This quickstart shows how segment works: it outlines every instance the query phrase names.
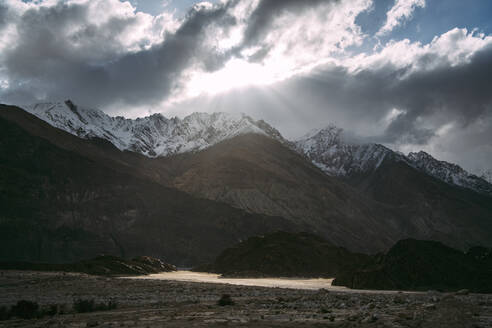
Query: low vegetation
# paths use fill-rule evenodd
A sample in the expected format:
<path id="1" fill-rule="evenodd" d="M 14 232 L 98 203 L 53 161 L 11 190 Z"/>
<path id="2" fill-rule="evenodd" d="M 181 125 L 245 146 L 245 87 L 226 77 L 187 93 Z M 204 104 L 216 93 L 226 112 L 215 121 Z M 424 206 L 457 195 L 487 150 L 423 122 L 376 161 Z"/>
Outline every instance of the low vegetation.
<path id="1" fill-rule="evenodd" d="M 112 310 L 117 308 L 117 303 L 113 300 L 111 300 L 107 303 L 96 303 L 94 299 L 77 299 L 73 304 L 73 308 L 75 312 L 80 313 L 85 313 L 99 311 L 105 311 Z"/>
<path id="2" fill-rule="evenodd" d="M 63 307 L 58 305 L 51 305 L 43 307 L 40 307 L 37 302 L 32 301 L 28 300 L 19 300 L 16 304 L 10 307 L 4 306 L 0 307 L 0 320 L 8 320 L 12 318 L 29 319 L 41 318 L 47 316 L 53 316 L 62 312 Z"/>
<path id="3" fill-rule="evenodd" d="M 220 306 L 227 306 L 234 305 L 235 303 L 232 299 L 230 295 L 228 294 L 223 294 L 219 300 L 218 300 L 217 304 Z"/>
<path id="4" fill-rule="evenodd" d="M 30 301 L 26 300 L 19 300 L 16 305 L 12 306 L 10 310 L 10 314 L 11 316 L 20 318 L 25 319 L 30 319 L 38 317 L 42 315 L 42 314 L 39 310 L 39 305 L 35 302 Z"/>
<path id="5" fill-rule="evenodd" d="M 101 302 L 97 303 L 94 299 L 78 299 L 73 302 L 72 311 L 67 311 L 67 306 L 64 304 L 55 304 L 43 306 L 42 307 L 36 302 L 28 300 L 20 300 L 14 305 L 10 307 L 4 306 L 0 306 L 0 321 L 8 320 L 13 318 L 26 319 L 39 319 L 47 316 L 51 317 L 59 314 L 74 313 L 84 313 L 100 311 L 109 311 L 117 308 L 117 304 L 114 300 L 110 300 L 107 302 Z"/>

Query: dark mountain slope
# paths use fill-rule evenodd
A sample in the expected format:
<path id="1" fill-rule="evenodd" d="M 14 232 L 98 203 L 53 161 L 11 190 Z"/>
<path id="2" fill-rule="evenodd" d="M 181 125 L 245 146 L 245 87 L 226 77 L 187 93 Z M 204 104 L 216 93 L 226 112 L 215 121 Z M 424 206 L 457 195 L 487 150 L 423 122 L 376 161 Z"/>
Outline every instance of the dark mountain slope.
<path id="1" fill-rule="evenodd" d="M 445 183 L 412 167 L 405 162 L 387 157 L 376 170 L 347 178 L 345 180 L 366 195 L 381 203 L 391 206 L 403 213 L 413 225 L 415 232 L 414 236 L 422 236 L 418 238 L 439 240 L 455 247 L 463 249 L 476 245 L 492 246 L 492 198 L 474 191 Z"/>
<path id="2" fill-rule="evenodd" d="M 353 251 L 370 252 L 385 251 L 400 239 L 411 238 L 439 240 L 457 248 L 464 249 L 473 245 L 492 246 L 492 202 L 489 197 L 463 188 L 452 186 L 417 170 L 403 162 L 384 160 L 376 171 L 368 175 L 354 176 L 350 180 L 328 176 L 300 155 L 278 142 L 264 136 L 250 134 L 224 141 L 201 152 L 185 154 L 157 160 L 169 172 L 161 174 L 171 176 L 170 185 L 197 196 L 224 202 L 251 212 L 282 216 L 311 226 L 318 233 L 336 245 L 345 247 Z"/>
<path id="3" fill-rule="evenodd" d="M 0 241 L 0 260 L 48 261 L 64 262 L 93 257 L 101 253 L 118 255 L 124 257 L 144 254 L 164 259 L 179 265 L 199 264 L 210 260 L 226 247 L 248 236 L 278 229 L 291 229 L 296 226 L 280 218 L 251 214 L 224 204 L 194 198 L 184 193 L 124 172 L 121 166 L 113 167 L 114 161 L 101 162 L 58 147 L 45 139 L 31 135 L 11 121 L 0 118 Z M 82 145 L 86 150 L 93 146 Z M 58 131 L 51 131 L 55 135 L 60 135 Z"/>
<path id="4" fill-rule="evenodd" d="M 223 141 L 205 150 L 195 153 L 189 153 L 166 158 L 156 159 L 167 172 L 172 186 L 196 196 L 224 202 L 251 212 L 280 216 L 310 227 L 309 231 L 318 233 L 334 244 L 358 251 L 371 252 L 385 249 L 401 238 L 399 228 L 403 223 L 401 217 L 392 214 L 391 211 L 366 198 L 356 190 L 335 178 L 329 177 L 301 156 L 281 143 L 265 136 L 256 134 L 247 134 Z"/>

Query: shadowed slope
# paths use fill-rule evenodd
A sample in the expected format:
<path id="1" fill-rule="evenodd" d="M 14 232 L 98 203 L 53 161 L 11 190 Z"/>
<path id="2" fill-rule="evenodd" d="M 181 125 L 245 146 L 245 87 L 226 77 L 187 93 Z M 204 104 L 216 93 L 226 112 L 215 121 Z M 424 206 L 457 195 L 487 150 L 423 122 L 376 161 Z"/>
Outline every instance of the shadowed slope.
<path id="1" fill-rule="evenodd" d="M 408 221 L 413 223 L 414 228 L 417 233 L 409 236 L 417 238 L 439 240 L 460 249 L 465 249 L 477 245 L 492 246 L 492 198 L 461 187 L 450 185 L 411 167 L 407 163 L 389 158 L 384 160 L 377 170 L 345 180 L 358 189 L 364 194 L 379 202 L 393 207 L 406 216 Z"/>
<path id="2" fill-rule="evenodd" d="M 166 183 L 197 196 L 224 202 L 251 212 L 277 215 L 311 226 L 311 230 L 323 236 L 336 245 L 345 247 L 354 251 L 375 252 L 387 249 L 400 239 L 408 238 L 433 239 L 442 241 L 452 246 L 463 249 L 473 245 L 492 246 L 492 204 L 490 197 L 444 183 L 400 161 L 384 160 L 376 171 L 347 180 L 328 176 L 301 156 L 284 145 L 267 137 L 250 134 L 227 140 L 201 152 L 185 154 L 156 160 L 161 162 L 171 180 Z"/>

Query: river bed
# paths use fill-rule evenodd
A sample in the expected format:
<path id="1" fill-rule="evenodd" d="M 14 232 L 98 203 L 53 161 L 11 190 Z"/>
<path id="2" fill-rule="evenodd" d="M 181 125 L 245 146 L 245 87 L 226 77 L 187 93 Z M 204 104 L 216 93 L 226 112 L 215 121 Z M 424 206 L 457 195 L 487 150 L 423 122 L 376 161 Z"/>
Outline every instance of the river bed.
<path id="1" fill-rule="evenodd" d="M 332 285 L 334 278 L 245 278 L 222 278 L 219 274 L 180 270 L 172 272 L 167 272 L 142 276 L 122 277 L 126 279 L 161 280 L 200 283 L 209 283 L 224 284 L 246 286 L 267 287 L 272 288 L 283 288 L 303 290 L 317 290 L 324 289 L 332 291 L 356 293 L 396 294 L 395 293 L 415 294 L 422 292 L 410 291 L 372 290 L 362 290 L 352 289 L 345 287 Z"/>

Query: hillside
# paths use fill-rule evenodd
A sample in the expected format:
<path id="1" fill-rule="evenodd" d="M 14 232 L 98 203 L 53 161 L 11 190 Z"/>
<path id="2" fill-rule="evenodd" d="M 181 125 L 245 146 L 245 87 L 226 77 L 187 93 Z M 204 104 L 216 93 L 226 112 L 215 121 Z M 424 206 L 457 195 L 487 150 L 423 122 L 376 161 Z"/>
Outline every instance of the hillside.
<path id="1" fill-rule="evenodd" d="M 389 250 L 386 254 L 375 257 L 371 263 L 340 272 L 333 284 L 359 289 L 424 290 L 434 289 L 445 290 L 458 290 L 466 288 L 476 292 L 492 293 L 492 250 L 480 247 L 472 248 L 466 253 L 457 250 L 446 246 L 441 243 L 433 241 L 423 241 L 409 239 L 400 241 Z"/>
<path id="2" fill-rule="evenodd" d="M 343 248 L 337 247 L 318 236 L 307 233 L 296 233 L 276 232 L 269 234 L 252 237 L 225 250 L 209 265 L 196 268 L 196 272 L 202 270 L 219 273 L 224 276 L 243 277 L 334 277 L 342 270 L 348 267 L 359 266 L 369 261 L 370 257 L 366 255 L 352 253 Z"/>

